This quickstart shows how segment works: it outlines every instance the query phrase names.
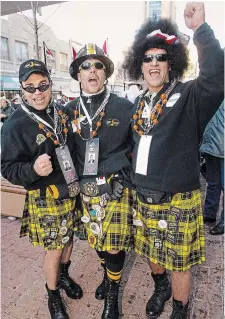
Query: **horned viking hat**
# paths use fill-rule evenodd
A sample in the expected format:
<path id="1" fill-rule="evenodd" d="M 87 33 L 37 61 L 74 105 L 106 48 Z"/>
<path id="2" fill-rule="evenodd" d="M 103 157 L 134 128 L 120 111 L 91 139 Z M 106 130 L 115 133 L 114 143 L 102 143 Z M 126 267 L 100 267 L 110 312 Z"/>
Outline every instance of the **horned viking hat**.
<path id="1" fill-rule="evenodd" d="M 114 69 L 114 65 L 112 61 L 105 55 L 103 50 L 95 44 L 89 43 L 82 47 L 78 53 L 76 58 L 71 64 L 69 70 L 70 74 L 73 79 L 78 80 L 77 74 L 79 73 L 79 66 L 86 60 L 91 58 L 100 60 L 105 66 L 106 68 L 106 78 L 109 78 L 113 73 Z"/>
<path id="2" fill-rule="evenodd" d="M 170 76 L 170 80 L 181 77 L 187 67 L 188 63 L 187 51 L 185 45 L 181 42 L 179 38 L 179 34 L 177 26 L 167 19 L 161 19 L 157 21 L 155 20 L 149 20 L 141 26 L 135 37 L 134 41 L 132 45 L 125 58 L 123 65 L 124 69 L 127 71 L 128 75 L 131 80 L 136 80 L 140 79 L 142 73 L 141 68 L 144 56 L 147 50 L 153 48 L 157 48 L 164 49 L 170 56 L 169 62 L 171 69 Z"/>

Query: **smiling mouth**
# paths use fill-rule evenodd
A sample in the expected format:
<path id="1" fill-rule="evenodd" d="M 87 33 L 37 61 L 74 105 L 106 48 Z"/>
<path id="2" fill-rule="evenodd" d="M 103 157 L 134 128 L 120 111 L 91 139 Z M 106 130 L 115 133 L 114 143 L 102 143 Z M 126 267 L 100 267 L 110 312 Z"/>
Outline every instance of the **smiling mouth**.
<path id="1" fill-rule="evenodd" d="M 42 98 L 38 98 L 34 99 L 34 102 L 38 104 L 40 104 L 44 102 L 44 97 Z"/>
<path id="2" fill-rule="evenodd" d="M 160 71 L 155 69 L 154 70 L 150 70 L 149 72 L 150 76 L 158 76 L 160 73 Z"/>
<path id="3" fill-rule="evenodd" d="M 95 78 L 91 78 L 87 81 L 89 81 L 89 83 L 97 83 L 97 79 Z"/>

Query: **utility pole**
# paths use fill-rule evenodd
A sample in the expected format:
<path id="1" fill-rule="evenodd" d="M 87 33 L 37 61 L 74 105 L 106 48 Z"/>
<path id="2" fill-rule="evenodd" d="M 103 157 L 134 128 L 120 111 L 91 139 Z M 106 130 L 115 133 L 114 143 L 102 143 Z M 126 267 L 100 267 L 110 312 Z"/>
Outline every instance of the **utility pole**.
<path id="1" fill-rule="evenodd" d="M 36 16 L 37 8 L 37 2 L 35 1 L 29 1 L 31 2 L 31 6 L 33 13 L 34 30 L 35 42 L 35 47 L 36 55 L 37 59 L 39 59 L 39 55 L 38 42 L 38 33 L 37 20 Z"/>
<path id="2" fill-rule="evenodd" d="M 43 41 L 43 45 L 44 55 L 44 62 L 47 67 L 46 51 L 45 50 L 45 41 Z"/>

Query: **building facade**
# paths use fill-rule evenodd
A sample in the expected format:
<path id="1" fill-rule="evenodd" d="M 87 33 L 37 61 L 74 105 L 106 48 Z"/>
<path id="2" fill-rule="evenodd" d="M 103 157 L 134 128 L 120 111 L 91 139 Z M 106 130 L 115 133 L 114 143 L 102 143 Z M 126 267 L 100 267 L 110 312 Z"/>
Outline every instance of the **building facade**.
<path id="1" fill-rule="evenodd" d="M 18 73 L 20 64 L 28 59 L 37 58 L 35 46 L 35 41 L 34 30 L 32 26 L 33 20 L 19 13 L 8 16 L 8 20 L 2 19 L 1 17 L 1 96 L 4 95 L 11 97 L 19 92 L 20 87 L 18 79 Z M 70 91 L 71 83 L 71 78 L 69 74 L 69 66 L 72 61 L 71 49 L 69 43 L 66 42 L 57 38 L 51 28 L 45 24 L 38 22 L 39 29 L 38 32 L 38 45 L 39 59 L 45 62 L 44 43 L 51 52 L 53 58 L 46 54 L 46 62 L 48 68 L 51 73 L 51 77 L 53 82 L 53 89 L 54 95 L 61 94 L 67 87 L 67 91 Z M 73 91 L 79 91 L 79 84 L 73 83 Z"/>

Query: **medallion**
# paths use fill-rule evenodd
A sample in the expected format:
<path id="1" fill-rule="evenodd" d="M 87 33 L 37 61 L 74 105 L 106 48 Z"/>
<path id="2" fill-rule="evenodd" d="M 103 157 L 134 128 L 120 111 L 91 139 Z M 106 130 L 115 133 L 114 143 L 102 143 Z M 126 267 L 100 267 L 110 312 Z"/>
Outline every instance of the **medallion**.
<path id="1" fill-rule="evenodd" d="M 163 229 L 167 228 L 167 222 L 164 220 L 159 220 L 158 225 L 159 227 Z"/>
<path id="2" fill-rule="evenodd" d="M 88 223 L 90 221 L 90 217 L 88 216 L 83 216 L 82 215 L 81 220 L 83 223 Z"/>
<path id="3" fill-rule="evenodd" d="M 90 225 L 90 229 L 92 233 L 98 235 L 100 232 L 100 228 L 98 224 L 94 222 L 93 221 Z"/>

